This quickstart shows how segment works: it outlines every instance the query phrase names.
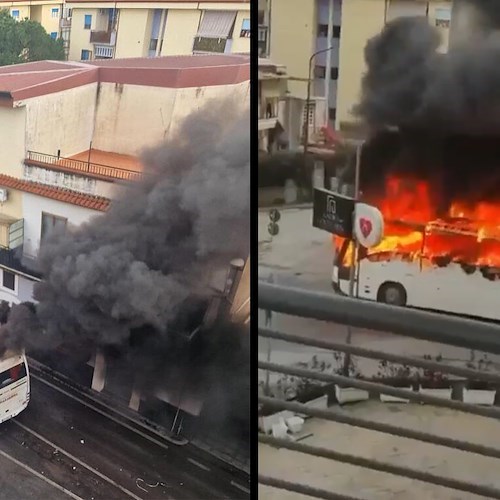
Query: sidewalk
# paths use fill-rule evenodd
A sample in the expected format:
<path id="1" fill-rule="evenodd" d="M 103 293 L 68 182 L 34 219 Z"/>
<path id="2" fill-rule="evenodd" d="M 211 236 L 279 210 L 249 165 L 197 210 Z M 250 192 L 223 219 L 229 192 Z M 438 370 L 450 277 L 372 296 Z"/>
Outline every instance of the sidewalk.
<path id="1" fill-rule="evenodd" d="M 500 476 L 498 472 L 498 460 L 456 450 L 341 424 L 314 419 L 308 419 L 303 432 L 313 434 L 300 442 L 307 445 L 329 448 L 341 452 L 424 471 L 434 474 L 479 484 L 500 488 Z M 368 500 L 478 500 L 482 497 L 392 475 L 320 458 L 259 444 L 259 469 L 262 474 Z M 415 404 L 384 404 L 374 400 L 337 409 L 338 411 L 354 416 L 421 431 L 500 448 L 500 424 L 498 420 L 485 418 L 448 409 Z M 309 497 L 259 485 L 258 496 L 269 500 L 305 500 Z"/>

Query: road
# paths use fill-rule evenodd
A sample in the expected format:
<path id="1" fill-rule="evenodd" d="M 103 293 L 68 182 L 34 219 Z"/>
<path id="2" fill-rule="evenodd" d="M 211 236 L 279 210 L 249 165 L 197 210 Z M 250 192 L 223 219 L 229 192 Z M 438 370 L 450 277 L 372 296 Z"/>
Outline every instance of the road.
<path id="1" fill-rule="evenodd" d="M 12 500 L 36 498 L 101 500 L 144 499 L 245 499 L 249 497 L 247 481 L 228 466 L 192 446 L 178 446 L 155 437 L 117 419 L 113 415 L 79 397 L 50 380 L 32 373 L 31 400 L 27 409 L 14 419 L 0 425 L 0 454 L 1 478 L 0 499 Z"/>

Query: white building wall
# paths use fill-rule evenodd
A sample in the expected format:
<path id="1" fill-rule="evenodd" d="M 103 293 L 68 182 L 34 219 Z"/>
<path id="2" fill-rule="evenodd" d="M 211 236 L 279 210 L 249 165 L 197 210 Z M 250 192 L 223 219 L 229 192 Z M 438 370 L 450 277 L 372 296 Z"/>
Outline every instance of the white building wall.
<path id="1" fill-rule="evenodd" d="M 104 212 L 97 211 L 47 198 L 42 197 L 29 193 L 24 193 L 23 198 L 23 210 L 25 215 L 24 224 L 24 254 L 29 257 L 36 257 L 39 249 L 41 236 L 41 230 L 42 212 L 66 218 L 69 224 L 77 226 L 88 221 L 94 216 L 100 215 Z"/>
<path id="2" fill-rule="evenodd" d="M 179 121 L 183 118 L 204 105 L 209 99 L 234 96 L 236 101 L 243 107 L 249 105 L 249 82 L 244 82 L 240 84 L 197 88 L 176 89 L 130 85 L 119 85 L 112 83 L 101 83 L 99 102 L 97 109 L 93 147 L 105 151 L 118 151 L 124 154 L 137 155 L 146 147 L 150 147 L 164 140 Z"/>
<path id="3" fill-rule="evenodd" d="M 0 140 L 1 162 L 1 173 L 16 177 L 20 177 L 22 173 L 22 168 L 25 155 L 26 108 L 16 108 L 0 107 Z"/>
<path id="4" fill-rule="evenodd" d="M 118 183 L 110 182 L 95 179 L 90 177 L 51 170 L 38 167 L 28 166 L 24 166 L 24 178 L 28 180 L 72 190 L 96 196 L 100 196 L 108 198 L 112 198 L 116 196 L 122 186 Z"/>
<path id="5" fill-rule="evenodd" d="M 60 148 L 62 156 L 70 156 L 88 150 L 92 139 L 97 93 L 97 82 L 87 85 L 47 95 L 35 97 L 21 102 L 27 107 L 26 130 L 26 149 L 47 154 L 56 155 Z"/>

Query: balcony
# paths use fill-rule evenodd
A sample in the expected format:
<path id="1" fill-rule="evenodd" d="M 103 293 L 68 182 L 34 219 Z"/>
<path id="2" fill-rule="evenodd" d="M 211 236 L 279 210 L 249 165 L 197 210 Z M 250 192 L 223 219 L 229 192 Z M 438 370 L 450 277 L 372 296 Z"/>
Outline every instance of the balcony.
<path id="1" fill-rule="evenodd" d="M 79 174 L 104 180 L 115 179 L 130 181 L 138 180 L 142 177 L 142 173 L 136 170 L 120 168 L 112 165 L 106 165 L 74 158 L 65 158 L 32 151 L 28 151 L 27 157 L 24 165 L 36 167 L 47 168 L 73 174 Z M 99 158 L 103 155 L 99 151 L 94 150 L 90 153 Z M 108 156 L 117 156 L 121 161 L 128 160 L 121 155 L 114 155 L 108 152 Z M 131 163 L 131 168 L 139 168 L 135 164 Z M 87 151 L 83 154 L 89 154 Z"/>
<path id="2" fill-rule="evenodd" d="M 101 45 L 95 44 L 94 49 L 94 54 L 96 59 L 112 59 L 114 56 L 114 47 L 107 45 Z"/>
<path id="3" fill-rule="evenodd" d="M 41 276 L 36 269 L 36 264 L 35 260 L 24 256 L 23 251 L 24 229 L 24 219 L 18 219 L 5 215 L 0 215 L 0 265 L 25 274 L 38 278 Z"/>
<path id="4" fill-rule="evenodd" d="M 226 38 L 195 37 L 193 47 L 193 53 L 224 53 L 226 48 L 227 40 Z"/>
<path id="5" fill-rule="evenodd" d="M 91 31 L 90 36 L 90 43 L 97 44 L 102 44 L 114 46 L 116 42 L 116 31 L 110 30 L 112 31 Z"/>
<path id="6" fill-rule="evenodd" d="M 67 28 L 66 29 L 71 27 L 71 23 L 72 21 L 71 17 L 67 18 L 61 18 L 60 21 L 60 28 L 63 29 Z"/>

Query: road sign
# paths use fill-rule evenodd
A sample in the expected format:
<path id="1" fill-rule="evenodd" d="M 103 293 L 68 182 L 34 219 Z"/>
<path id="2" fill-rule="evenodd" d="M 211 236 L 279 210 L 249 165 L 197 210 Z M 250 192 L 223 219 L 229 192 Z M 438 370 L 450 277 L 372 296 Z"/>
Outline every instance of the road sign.
<path id="1" fill-rule="evenodd" d="M 276 223 L 280 220 L 281 216 L 279 210 L 272 208 L 269 212 L 269 217 L 270 221 Z"/>
<path id="2" fill-rule="evenodd" d="M 345 196 L 320 188 L 314 188 L 313 209 L 313 226 L 339 236 L 346 238 L 352 239 L 353 235 L 353 225 L 355 202 L 353 198 Z"/>
<path id="3" fill-rule="evenodd" d="M 277 223 L 274 222 L 270 222 L 268 225 L 268 231 L 271 236 L 275 236 L 278 235 L 279 231 L 279 227 Z"/>

